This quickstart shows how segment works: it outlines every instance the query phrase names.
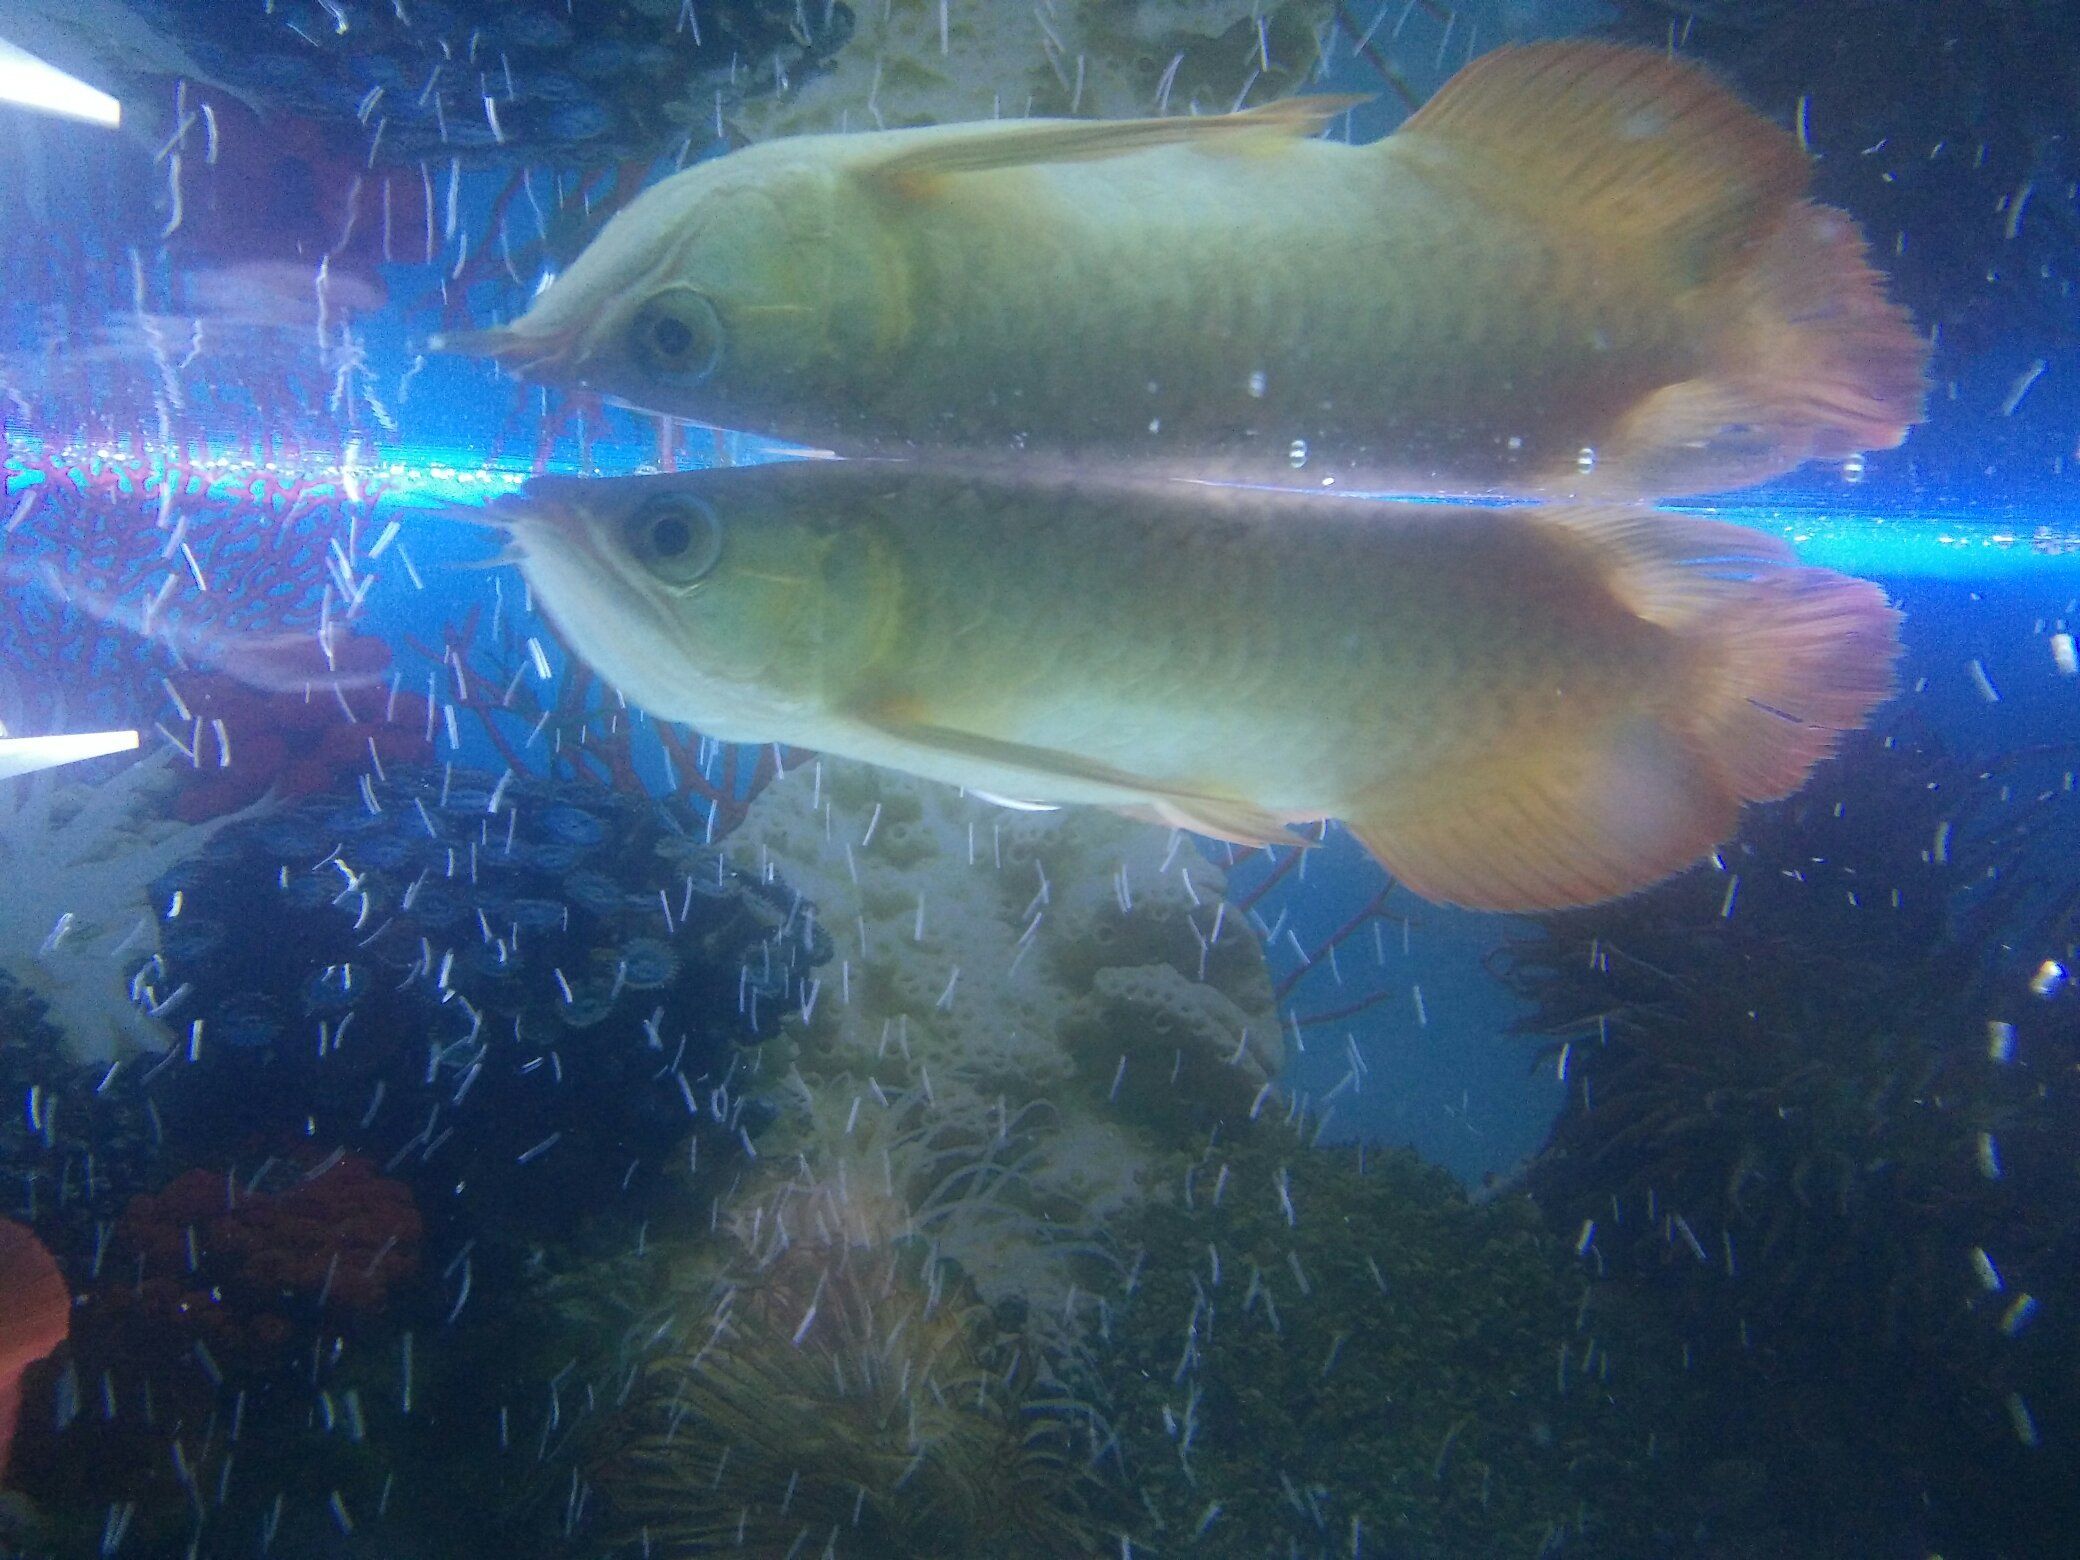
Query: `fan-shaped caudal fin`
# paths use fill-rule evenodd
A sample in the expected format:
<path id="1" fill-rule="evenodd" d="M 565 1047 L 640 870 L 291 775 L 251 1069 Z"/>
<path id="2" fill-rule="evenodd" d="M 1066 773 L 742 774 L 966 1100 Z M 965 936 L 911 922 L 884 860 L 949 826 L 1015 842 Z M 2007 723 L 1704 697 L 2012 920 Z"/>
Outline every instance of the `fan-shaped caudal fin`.
<path id="1" fill-rule="evenodd" d="M 1685 376 L 1645 396 L 1597 450 L 1593 473 L 1554 473 L 1554 489 L 1637 497 L 1669 496 L 1760 481 L 1809 460 L 1895 446 L 1922 414 L 1928 349 L 1866 261 L 1862 236 L 1846 214 L 1804 200 L 1810 168 L 1796 141 L 1699 70 L 1662 54 L 1591 43 L 1566 43 L 1497 50 L 1465 69 L 1384 145 L 1436 149 L 1452 177 L 1477 198 L 1530 214 L 1603 256 L 1597 263 L 1640 280 L 1642 297 L 1674 297 L 1694 323 L 1699 353 Z"/>
<path id="2" fill-rule="evenodd" d="M 21 1377 L 27 1368 L 56 1349 L 68 1336 L 72 1298 L 55 1260 L 29 1229 L 12 1221 L 0 1219 L 0 1474 L 4 1474 L 20 1409 Z"/>
<path id="3" fill-rule="evenodd" d="M 1739 528 L 1671 516 L 1562 509 L 1543 513 L 1606 552 L 1613 594 L 1639 617 L 1669 630 L 1675 640 L 1660 672 L 1669 682 L 1619 706 L 1627 712 L 1599 726 L 1588 722 L 1553 738 L 1507 745 L 1415 786 L 1399 786 L 1368 799 L 1347 822 L 1369 849 L 1412 890 L 1429 898 L 1485 909 L 1535 911 L 1582 905 L 1636 891 L 1695 862 L 1733 831 L 1742 802 L 1783 797 L 1891 692 L 1898 618 L 1875 585 L 1784 561 L 1777 546 Z"/>
<path id="4" fill-rule="evenodd" d="M 1597 478 L 1630 495 L 1666 495 L 1729 488 L 1767 479 L 1811 459 L 1838 460 L 1861 451 L 1893 448 L 1922 416 L 1928 345 L 1884 294 L 1882 279 L 1866 264 L 1864 243 L 1852 219 L 1833 208 L 1802 201 L 1793 203 L 1734 273 L 1711 285 L 1709 307 L 1727 321 L 1708 374 L 1663 386 L 1630 411 L 1598 454 Z"/>

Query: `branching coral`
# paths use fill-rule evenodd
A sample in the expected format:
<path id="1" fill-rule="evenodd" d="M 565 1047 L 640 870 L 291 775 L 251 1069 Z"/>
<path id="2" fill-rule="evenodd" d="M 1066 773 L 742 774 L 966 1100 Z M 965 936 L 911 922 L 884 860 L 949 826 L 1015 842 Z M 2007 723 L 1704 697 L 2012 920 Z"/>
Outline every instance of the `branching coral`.
<path id="1" fill-rule="evenodd" d="M 1210 1125 L 1245 1126 L 1283 1064 L 1283 1049 L 1261 947 L 1244 919 L 1222 911 L 1223 876 L 1180 837 L 1087 810 L 1035 814 L 992 807 L 937 786 L 861 766 L 819 760 L 767 788 L 727 843 L 733 860 L 748 872 L 774 867 L 811 902 L 838 949 L 812 999 L 801 1003 L 802 1030 L 777 1143 L 797 1146 L 815 1162 L 892 1114 L 892 1182 L 899 1196 L 921 1204 L 961 1166 L 1016 1166 L 1016 1176 L 995 1186 L 994 1203 L 1071 1240 L 1004 1239 L 1004 1221 L 970 1220 L 940 1237 L 943 1253 L 961 1263 L 991 1302 L 1016 1295 L 1053 1318 L 1090 1308 L 1092 1239 L 1116 1213 L 1150 1196 L 1174 1156 Z M 922 1131 L 890 1102 L 922 1101 Z"/>
<path id="2" fill-rule="evenodd" d="M 162 677 L 209 666 L 275 689 L 369 674 L 369 657 L 388 657 L 381 643 L 345 632 L 353 612 L 333 606 L 326 650 L 318 642 L 332 592 L 333 547 L 352 547 L 366 508 L 353 485 L 276 469 L 285 440 L 241 463 L 187 455 L 162 426 L 126 449 L 113 435 L 100 447 L 58 446 L 0 431 L 0 489 L 14 522 L 0 538 L 0 619 L 10 651 L 0 674 L 0 715 L 58 726 L 61 712 L 98 724 L 140 724 L 159 717 L 178 730 L 190 724 L 190 712 L 163 698 Z M 111 407 L 172 412 L 154 362 L 172 376 L 163 337 L 152 337 L 160 355 L 47 341 L 44 370 L 13 393 L 55 399 L 34 420 L 44 428 L 69 430 L 83 443 Z M 271 350 L 267 368 L 212 359 L 196 373 L 202 405 L 191 409 L 220 438 L 241 412 L 211 402 L 209 392 L 229 385 L 236 401 L 257 388 L 242 370 L 268 375 L 279 367 Z M 111 395 L 128 370 L 144 381 Z M 75 395 L 95 403 L 93 415 L 69 403 Z M 185 337 L 194 322 L 162 322 Z M 0 381 L 13 371 L 0 355 Z"/>
<path id="3" fill-rule="evenodd" d="M 42 1002 L 77 1058 L 102 1062 L 141 1050 L 163 1050 L 169 1038 L 166 1022 L 183 1018 L 170 988 L 152 1004 L 133 1000 L 127 987 L 130 977 L 159 947 L 159 922 L 148 902 L 148 887 L 175 863 L 199 853 L 218 829 L 241 814 L 183 827 L 158 817 L 159 791 L 168 776 L 169 755 L 161 753 L 127 764 L 87 786 L 63 786 L 52 771 L 0 783 L 0 907 L 0 967 Z"/>
<path id="4" fill-rule="evenodd" d="M 1046 0 L 1033 8 L 919 0 L 879 0 L 857 7 L 857 31 L 829 62 L 785 91 L 740 103 L 731 117 L 738 130 L 754 139 L 813 131 L 856 130 L 1028 115 L 1079 115 L 1120 118 L 1166 111 L 1222 111 L 1279 97 L 1305 81 L 1318 60 L 1335 7 L 1321 0 L 1165 0 L 1123 5 L 1114 0 Z"/>

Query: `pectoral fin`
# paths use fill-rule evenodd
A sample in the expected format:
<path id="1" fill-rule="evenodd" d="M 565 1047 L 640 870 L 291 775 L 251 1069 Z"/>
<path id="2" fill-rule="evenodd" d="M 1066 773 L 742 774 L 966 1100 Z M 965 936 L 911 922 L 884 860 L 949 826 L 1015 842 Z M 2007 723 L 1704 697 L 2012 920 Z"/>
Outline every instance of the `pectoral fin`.
<path id="1" fill-rule="evenodd" d="M 1304 845 L 1313 843 L 1289 831 L 1281 820 L 1248 802 L 1186 791 L 1075 755 L 914 720 L 892 711 L 875 711 L 855 717 L 880 735 L 930 752 L 1019 772 L 1032 780 L 1034 792 L 1047 793 L 1050 781 L 1073 781 L 1080 789 L 1099 787 L 1117 794 L 1108 801 L 1116 810 L 1242 845 Z"/>
<path id="2" fill-rule="evenodd" d="M 1041 164 L 1107 159 L 1159 147 L 1189 144 L 1209 147 L 1258 139 L 1287 140 L 1313 135 L 1365 98 L 1345 95 L 1318 95 L 1283 100 L 1232 114 L 1101 121 L 1062 119 L 1000 121 L 947 127 L 861 169 L 893 193 L 912 198 L 928 196 L 942 179 L 954 175 Z"/>

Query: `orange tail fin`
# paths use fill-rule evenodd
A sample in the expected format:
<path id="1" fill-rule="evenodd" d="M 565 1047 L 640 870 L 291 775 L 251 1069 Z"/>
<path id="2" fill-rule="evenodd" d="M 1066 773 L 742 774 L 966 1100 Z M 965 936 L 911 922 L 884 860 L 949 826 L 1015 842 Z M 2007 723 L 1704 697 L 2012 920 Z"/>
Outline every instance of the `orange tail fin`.
<path id="1" fill-rule="evenodd" d="M 1894 690 L 1893 666 L 1899 652 L 1898 615 L 1876 585 L 1821 569 L 1796 568 L 1756 581 L 1739 601 L 1704 627 L 1692 681 L 1696 703 L 1689 733 L 1701 756 L 1743 801 L 1772 801 L 1796 792 L 1813 765 L 1834 752 L 1842 732 L 1857 729 Z"/>
<path id="2" fill-rule="evenodd" d="M 1781 545 L 1738 527 L 1651 512 L 1556 508 L 1538 511 L 1540 522 L 1562 526 L 1603 554 L 1610 589 L 1622 609 L 1669 632 L 1666 683 L 1610 705 L 1613 714 L 1455 765 L 1426 783 L 1368 797 L 1346 822 L 1383 864 L 1423 897 L 1485 909 L 1532 912 L 1578 906 L 1636 891 L 1691 864 L 1732 833 L 1742 803 L 1784 796 L 1891 692 L 1899 619 L 1877 586 L 1792 562 Z"/>
<path id="3" fill-rule="evenodd" d="M 1598 457 L 1598 477 L 1626 493 L 1661 495 L 1731 488 L 1768 479 L 1811 459 L 1839 460 L 1862 451 L 1896 447 L 1923 414 L 1928 346 L 1884 292 L 1882 278 L 1867 264 L 1864 241 L 1852 219 L 1831 207 L 1797 200 L 1744 253 L 1739 266 L 1704 289 L 1704 308 L 1724 320 L 1707 373 L 1663 386 L 1628 413 Z"/>
<path id="4" fill-rule="evenodd" d="M 1849 216 L 1805 200 L 1810 166 L 1798 143 L 1700 70 L 1660 53 L 1578 42 L 1499 49 L 1468 66 L 1386 142 L 1448 148 L 1450 174 L 1484 199 L 1529 212 L 1605 257 L 1601 263 L 1646 282 L 1645 296 L 1675 297 L 1697 343 L 1679 378 L 1644 396 L 1600 446 L 1592 473 L 1553 473 L 1552 491 L 1648 499 L 1764 481 L 1807 460 L 1895 446 L 1922 414 L 1928 349 L 1866 261 L 1862 237 Z"/>

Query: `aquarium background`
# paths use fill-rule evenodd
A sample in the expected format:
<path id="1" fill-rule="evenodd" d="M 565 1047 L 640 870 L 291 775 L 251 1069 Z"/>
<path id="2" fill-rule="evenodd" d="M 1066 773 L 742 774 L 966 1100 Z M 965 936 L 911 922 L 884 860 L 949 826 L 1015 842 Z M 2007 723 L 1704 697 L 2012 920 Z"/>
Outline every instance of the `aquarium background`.
<path id="1" fill-rule="evenodd" d="M 9 735 L 136 726 L 143 749 L 0 787 L 0 1151 L 10 1215 L 50 1251 L 72 1297 L 67 1341 L 23 1374 L 0 1546 L 23 1555 L 1221 1554 L 2054 1556 L 2071 1552 L 2080 1425 L 2073 783 L 2076 411 L 2073 124 L 2080 29 L 2048 3 L 995 5 L 936 4 L 97 3 L 0 7 L 0 35 L 118 96 L 120 131 L 0 108 L 0 719 Z M 1901 447 L 1687 507 L 1791 538 L 1805 560 L 1880 580 L 1905 615 L 1901 695 L 1796 798 L 1752 811 L 1718 861 L 1618 905 L 1529 920 L 1449 911 L 1395 888 L 1340 830 L 1317 852 L 1246 852 L 1108 818 L 1020 814 L 793 750 L 730 748 L 642 717 L 569 656 L 470 509 L 542 472 L 615 475 L 779 458 L 775 445 L 536 388 L 426 348 L 435 332 L 513 315 L 648 181 L 747 139 L 888 112 L 1144 112 L 1148 31 L 1212 108 L 1301 88 L 1366 94 L 1347 133 L 1376 138 L 1469 58 L 1503 41 L 1594 32 L 1696 57 L 1808 144 L 1818 197 L 1850 210 L 1935 351 L 1929 416 Z M 1057 951 L 1020 962 L 1039 885 L 1061 899 Z M 857 1043 L 903 1061 L 884 1090 L 831 1059 Z M 1060 36 L 1089 50 L 1071 100 Z M 872 74 L 865 39 L 914 68 Z"/>

